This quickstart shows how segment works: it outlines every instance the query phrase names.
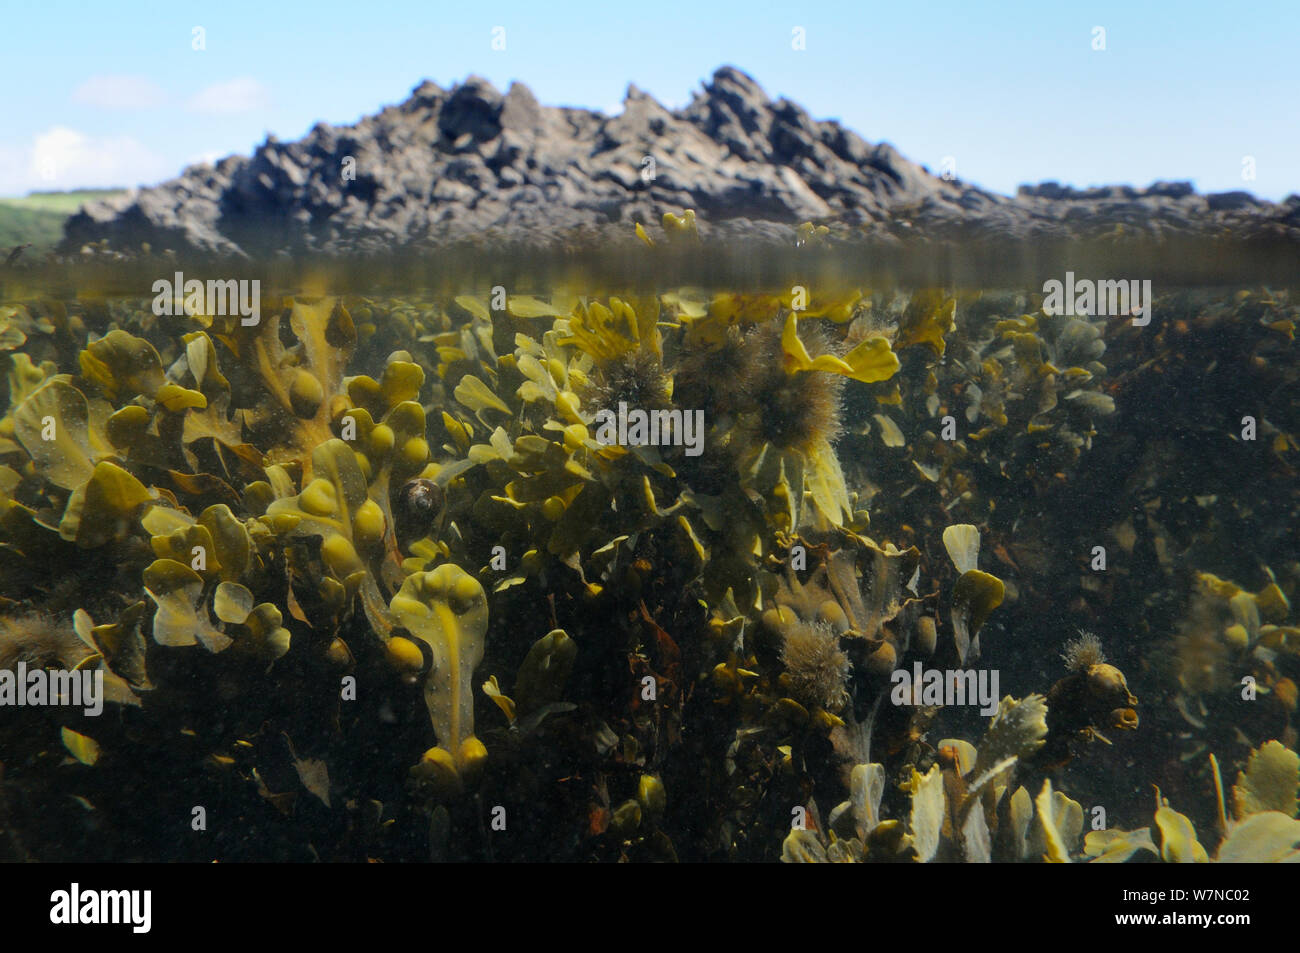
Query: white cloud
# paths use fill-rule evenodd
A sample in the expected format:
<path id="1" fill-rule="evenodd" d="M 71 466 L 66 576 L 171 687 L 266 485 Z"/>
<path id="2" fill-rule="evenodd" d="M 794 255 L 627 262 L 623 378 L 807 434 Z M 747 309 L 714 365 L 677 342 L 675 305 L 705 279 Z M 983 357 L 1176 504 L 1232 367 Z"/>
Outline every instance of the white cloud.
<path id="1" fill-rule="evenodd" d="M 163 89 L 145 77 L 125 75 L 99 75 L 90 77 L 73 91 L 72 98 L 79 103 L 109 110 L 136 110 L 153 108 L 162 105 L 167 98 Z"/>
<path id="2" fill-rule="evenodd" d="M 206 114 L 234 114 L 254 111 L 268 107 L 270 103 L 269 91 L 258 81 L 250 77 L 243 77 L 208 86 L 191 98 L 186 107 L 191 111 Z"/>
<path id="3" fill-rule="evenodd" d="M 214 165 L 228 154 L 217 151 L 209 151 L 188 157 L 184 163 L 185 167 L 200 165 Z"/>
<path id="4" fill-rule="evenodd" d="M 36 135 L 28 146 L 0 148 L 0 194 L 22 194 L 32 190 L 57 190 L 138 185 L 160 181 L 173 172 L 167 163 L 136 140 L 128 136 L 94 137 L 67 127 L 56 126 Z"/>

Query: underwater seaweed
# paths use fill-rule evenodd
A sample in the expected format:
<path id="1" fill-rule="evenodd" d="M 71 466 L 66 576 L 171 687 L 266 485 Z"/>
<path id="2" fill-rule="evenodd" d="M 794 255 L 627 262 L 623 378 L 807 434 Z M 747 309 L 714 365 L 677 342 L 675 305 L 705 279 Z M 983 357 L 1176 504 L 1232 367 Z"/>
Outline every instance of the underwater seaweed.
<path id="1" fill-rule="evenodd" d="M 201 313 L 157 315 L 140 300 L 4 302 L 8 387 L 0 437 L 0 667 L 18 659 L 102 672 L 116 721 L 29 711 L 0 723 L 4 795 L 53 789 L 93 805 L 98 832 L 82 849 L 95 858 L 258 858 L 245 840 L 170 848 L 149 831 L 200 795 L 235 804 L 284 859 L 987 860 L 1209 859 L 1192 823 L 1158 796 L 1153 828 L 1083 833 L 1083 807 L 1060 789 L 1085 782 L 1069 765 L 1103 763 L 1136 738 L 1186 720 L 1248 675 L 1266 701 L 1243 743 L 1206 732 L 1186 758 L 1208 768 L 1211 747 L 1242 768 L 1215 857 L 1281 859 L 1295 818 L 1296 629 L 1286 623 L 1298 576 L 1289 566 L 1253 591 L 1207 572 L 1179 581 L 1168 557 L 1152 556 L 1168 591 L 1183 592 L 1184 627 L 1169 625 L 1164 668 L 1147 674 L 1130 638 L 1082 634 L 1066 646 L 1060 678 L 1018 664 L 1061 643 L 1051 603 L 1094 609 L 1129 582 L 1083 575 L 1053 523 L 1091 457 L 1105 454 L 1137 368 L 1111 360 L 1125 332 L 1098 320 L 1044 314 L 1040 295 L 941 288 L 877 291 L 812 283 L 811 289 L 542 289 L 502 295 L 472 288 L 392 294 L 278 292 L 264 298 L 260 323 Z M 1017 687 L 990 699 L 986 724 L 946 699 L 891 700 L 898 674 L 931 668 L 972 678 L 997 660 Z M 1250 314 L 1256 347 L 1280 362 L 1288 302 L 1259 296 L 1230 305 Z M 23 796 L 1 799 L 28 856 L 67 856 Z M 482 812 L 498 804 L 551 832 L 548 843 L 493 847 Z M 1168 525 L 1166 550 L 1215 537 L 1216 527 L 1146 505 L 1141 518 Z M 662 239 L 637 226 L 651 253 L 700 239 L 690 212 L 664 218 Z M 1296 421 L 1280 412 L 1269 420 L 1267 454 L 1289 460 Z M 609 441 L 606 415 L 621 407 L 657 423 Z M 1137 549 L 1134 516 L 1103 510 L 1123 553 Z M 146 809 L 134 798 L 147 764 L 168 782 Z M 71 559 L 89 570 L 54 587 L 44 575 Z M 801 254 L 815 255 L 822 242 L 814 225 L 800 231 Z"/>

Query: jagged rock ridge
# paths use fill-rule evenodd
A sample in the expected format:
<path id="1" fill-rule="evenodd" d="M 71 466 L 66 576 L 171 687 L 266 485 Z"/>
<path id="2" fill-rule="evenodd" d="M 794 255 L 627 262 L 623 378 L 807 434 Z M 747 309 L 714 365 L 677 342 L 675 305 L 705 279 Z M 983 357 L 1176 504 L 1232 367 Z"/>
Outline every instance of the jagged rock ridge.
<path id="1" fill-rule="evenodd" d="M 886 144 L 871 145 L 835 121 L 814 121 L 803 108 L 783 98 L 772 103 L 751 76 L 723 66 L 683 110 L 670 111 L 632 85 L 619 115 L 540 105 L 526 86 L 515 82 L 504 95 L 477 76 L 448 90 L 426 81 L 405 101 L 349 126 L 317 125 L 303 140 L 285 144 L 270 138 L 249 157 L 231 156 L 213 165 L 192 166 L 170 182 L 87 207 L 69 220 L 62 249 L 67 253 L 95 241 L 126 251 L 148 242 L 153 249 L 215 254 L 372 253 L 473 241 L 509 240 L 541 245 L 562 239 L 627 240 L 633 221 L 655 221 L 665 212 L 690 208 L 723 237 L 785 238 L 790 226 L 807 219 L 832 224 L 838 236 L 1021 239 L 1097 237 L 1120 228 L 1141 234 L 1300 238 L 1300 195 L 1274 205 L 1241 192 L 1199 196 L 1186 183 L 1158 183 L 1143 191 L 1123 186 L 1079 191 L 1051 183 L 1023 188 L 1014 199 L 933 175 Z"/>

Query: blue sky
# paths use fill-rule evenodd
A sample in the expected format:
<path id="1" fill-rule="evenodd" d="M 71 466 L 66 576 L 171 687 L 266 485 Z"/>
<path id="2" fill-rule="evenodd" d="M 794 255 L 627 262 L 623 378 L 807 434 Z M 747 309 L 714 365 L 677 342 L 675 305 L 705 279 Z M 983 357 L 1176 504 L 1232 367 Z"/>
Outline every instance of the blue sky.
<path id="1" fill-rule="evenodd" d="M 129 2 L 106 4 L 39 0 L 7 5 L 0 43 L 6 90 L 0 101 L 0 196 L 40 189 L 146 184 L 172 177 L 191 161 L 251 151 L 270 132 L 285 140 L 297 139 L 316 122 L 347 123 L 403 98 L 425 77 L 445 86 L 476 72 L 504 90 L 515 78 L 529 85 L 542 103 L 617 111 L 630 81 L 670 106 L 681 106 L 718 65 L 732 64 L 752 74 L 773 98 L 785 95 L 819 118 L 837 118 L 871 142 L 885 140 L 936 172 L 949 156 L 959 177 L 1002 193 L 1046 178 L 1080 186 L 1189 178 L 1203 191 L 1244 189 L 1275 200 L 1300 189 L 1300 75 L 1293 50 L 1300 22 L 1298 0 L 1123 2 L 855 2 L 793 3 L 639 0 L 444 2 Z M 492 30 L 505 27 L 505 51 L 492 50 Z M 205 50 L 193 50 L 193 28 L 204 28 Z M 803 27 L 807 48 L 792 49 L 794 28 Z M 1105 50 L 1093 50 L 1095 27 L 1105 28 Z"/>

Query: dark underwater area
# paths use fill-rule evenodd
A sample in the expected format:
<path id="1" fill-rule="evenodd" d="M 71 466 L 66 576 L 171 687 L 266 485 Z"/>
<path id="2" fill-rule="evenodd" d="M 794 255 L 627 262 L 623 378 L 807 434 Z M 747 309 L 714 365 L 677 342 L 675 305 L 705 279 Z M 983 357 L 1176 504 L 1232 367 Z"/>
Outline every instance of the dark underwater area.
<path id="1" fill-rule="evenodd" d="M 699 238 L 692 217 L 668 216 L 625 244 L 538 249 L 490 242 L 419 253 L 310 259 L 83 254 L 9 263 L 0 279 L 0 667 L 102 672 L 106 701 L 99 717 L 70 706 L 0 706 L 0 860 L 45 862 L 1070 861 L 1297 860 L 1297 738 L 1300 396 L 1295 245 L 1232 238 L 844 243 L 806 226 L 796 239 L 739 245 Z M 703 452 L 598 440 L 597 409 L 703 410 Z M 915 666 L 997 676 L 996 715 L 973 704 L 897 703 L 893 675 Z M 1043 283 L 1067 277 L 1150 282 L 1151 298 L 1110 314 L 1051 313 Z M 172 276 L 260 283 L 259 318 L 185 304 Z"/>

